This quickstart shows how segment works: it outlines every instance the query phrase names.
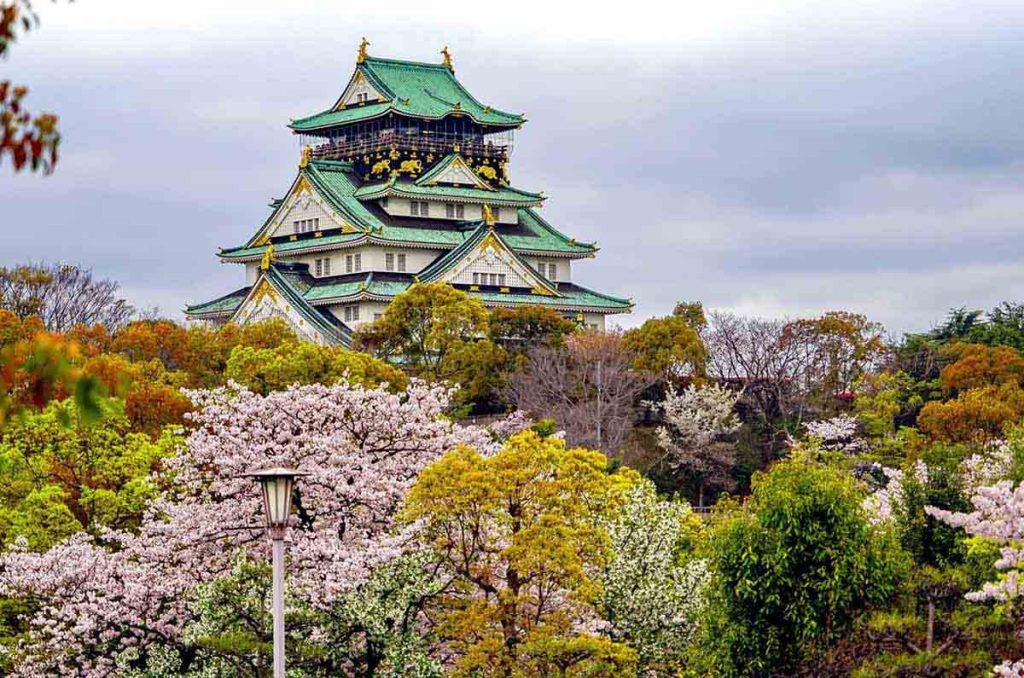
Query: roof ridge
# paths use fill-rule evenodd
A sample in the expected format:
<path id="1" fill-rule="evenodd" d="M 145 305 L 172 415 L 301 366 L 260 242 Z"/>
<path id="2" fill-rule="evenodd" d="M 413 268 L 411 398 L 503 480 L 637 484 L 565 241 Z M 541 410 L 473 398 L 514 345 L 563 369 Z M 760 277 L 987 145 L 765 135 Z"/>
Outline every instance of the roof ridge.
<path id="1" fill-rule="evenodd" d="M 252 285 L 245 286 L 211 300 L 194 304 L 186 304 L 185 311 L 187 313 L 201 307 L 208 306 L 218 302 L 223 301 L 229 298 L 240 295 L 241 292 L 246 292 L 246 296 L 251 289 Z"/>
<path id="2" fill-rule="evenodd" d="M 322 333 L 330 335 L 337 335 L 344 346 L 351 342 L 352 329 L 339 319 L 335 318 L 338 324 L 334 325 L 319 311 L 312 306 L 304 297 L 304 293 L 299 291 L 288 279 L 285 274 L 277 269 L 277 264 L 271 263 L 269 267 L 263 271 L 263 275 L 271 285 L 281 285 L 280 290 L 286 297 L 290 297 L 292 306 Z"/>
<path id="3" fill-rule="evenodd" d="M 611 301 L 627 303 L 631 306 L 634 305 L 631 298 L 620 297 L 597 291 L 574 282 L 560 283 L 561 284 L 567 284 L 594 295 Z"/>
<path id="4" fill-rule="evenodd" d="M 528 281 L 531 276 L 537 284 L 534 289 L 544 289 L 552 296 L 562 296 L 557 285 L 533 269 L 504 239 L 493 227 L 485 222 L 478 222 L 478 226 L 466 237 L 460 245 L 437 259 L 417 275 L 417 281 L 432 282 L 439 280 L 443 274 L 461 261 L 472 251 L 491 238 L 529 275 L 523 277 Z"/>
<path id="5" fill-rule="evenodd" d="M 385 57 L 377 57 L 368 55 L 360 65 L 364 65 L 369 62 L 377 62 L 397 65 L 430 68 L 443 69 L 450 72 L 448 67 L 442 63 L 436 63 Z"/>

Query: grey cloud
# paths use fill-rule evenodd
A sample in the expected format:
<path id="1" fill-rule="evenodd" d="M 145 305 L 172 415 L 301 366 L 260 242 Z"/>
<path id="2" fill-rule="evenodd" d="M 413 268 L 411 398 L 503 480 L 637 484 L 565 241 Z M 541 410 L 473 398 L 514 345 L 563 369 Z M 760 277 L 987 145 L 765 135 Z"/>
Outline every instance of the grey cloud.
<path id="1" fill-rule="evenodd" d="M 443 41 L 455 45 L 459 76 L 481 99 L 531 118 L 519 136 L 512 166 L 515 183 L 552 196 L 543 214 L 563 230 L 603 246 L 597 260 L 576 267 L 581 283 L 637 299 L 637 311 L 625 324 L 668 311 L 677 299 L 700 299 L 710 306 L 752 311 L 802 313 L 842 307 L 865 311 L 899 331 L 926 327 L 957 304 L 987 306 L 1021 295 L 1019 215 L 1024 214 L 1024 137 L 1019 122 L 1024 112 L 1024 16 L 1014 5 L 963 2 L 870 24 L 812 13 L 713 42 L 645 50 L 540 44 L 518 35 L 496 45 L 480 39 L 470 26 L 385 29 L 383 19 L 373 35 L 377 52 L 430 60 Z M 120 281 L 139 305 L 159 304 L 168 312 L 241 285 L 241 270 L 216 262 L 215 247 L 240 243 L 264 220 L 268 199 L 281 194 L 293 176 L 299 145 L 284 127 L 288 119 L 327 107 L 345 83 L 359 36 L 339 15 L 283 18 L 281 27 L 249 26 L 220 38 L 172 31 L 90 44 L 64 36 L 30 36 L 4 66 L 32 86 L 32 106 L 58 108 L 64 125 L 67 155 L 54 177 L 0 177 L 0 264 L 42 258 L 79 260 Z M 301 25 L 302 41 L 279 39 Z"/>

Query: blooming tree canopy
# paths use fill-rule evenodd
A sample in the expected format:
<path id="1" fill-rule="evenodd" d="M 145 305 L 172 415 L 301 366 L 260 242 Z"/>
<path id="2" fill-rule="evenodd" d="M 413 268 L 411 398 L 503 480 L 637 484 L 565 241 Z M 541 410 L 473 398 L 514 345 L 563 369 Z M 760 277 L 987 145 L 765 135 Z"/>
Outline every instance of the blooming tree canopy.
<path id="1" fill-rule="evenodd" d="M 613 639 L 626 643 L 637 650 L 640 673 L 658 675 L 673 674 L 682 669 L 681 656 L 696 634 L 700 615 L 704 612 L 704 588 L 711 576 L 705 560 L 694 559 L 684 563 L 678 562 L 681 541 L 687 536 L 687 520 L 692 516 L 689 505 L 684 502 L 660 500 L 652 483 L 645 481 L 638 484 L 627 493 L 627 503 L 606 524 L 611 546 L 611 555 L 598 577 L 603 587 L 604 615 L 609 623 L 607 632 Z"/>
<path id="2" fill-rule="evenodd" d="M 1024 596 L 1024 583 L 1021 579 L 1021 570 L 1024 565 L 1024 484 L 1015 485 L 1011 480 L 1001 480 L 990 486 L 976 488 L 971 499 L 975 511 L 967 512 L 952 512 L 929 506 L 925 510 L 937 519 L 955 527 L 963 528 L 968 534 L 993 540 L 1000 545 L 1000 556 L 993 565 L 1004 573 L 997 581 L 986 583 L 981 590 L 968 593 L 966 599 L 978 602 L 988 601 L 1007 602 L 1016 600 Z M 1024 676 L 1024 659 L 1013 662 L 1007 661 L 993 669 L 998 676 Z M 966 465 L 968 474 L 986 465 L 971 457 Z M 996 460 L 988 463 L 999 466 L 999 458 L 1004 446 L 995 445 L 993 450 Z"/>
<path id="3" fill-rule="evenodd" d="M 374 570 L 403 555 L 408 530 L 395 529 L 393 518 L 421 468 L 461 442 L 489 454 L 496 446 L 490 431 L 459 426 L 441 416 L 449 401 L 449 390 L 415 381 L 402 393 L 342 384 L 300 386 L 262 396 L 236 386 L 189 393 L 198 408 L 187 443 L 156 477 L 156 486 L 167 488 L 150 509 L 138 533 L 104 531 L 100 543 L 80 534 L 40 555 L 18 546 L 0 558 L 0 595 L 30 599 L 36 611 L 30 620 L 27 638 L 16 651 L 16 672 L 28 676 L 61 674 L 104 675 L 116 670 L 145 669 L 154 652 L 174 648 L 179 673 L 194 669 L 202 655 L 187 630 L 196 621 L 195 594 L 204 585 L 230 575 L 239 559 L 266 562 L 270 551 L 262 523 L 260 494 L 247 472 L 274 466 L 292 466 L 306 473 L 297 489 L 295 521 L 289 533 L 289 605 L 330 615 L 341 598 L 369 580 Z"/>
<path id="4" fill-rule="evenodd" d="M 734 464 L 734 452 L 730 446 L 716 444 L 716 438 L 735 432 L 741 425 L 733 410 L 740 394 L 714 384 L 701 388 L 691 385 L 678 393 L 670 389 L 664 401 L 654 406 L 663 413 L 665 424 L 657 430 L 657 441 L 674 467 L 696 477 L 698 485 L 698 503 L 703 505 L 703 491 L 706 484 L 725 484 L 729 482 L 728 471 Z"/>
<path id="5" fill-rule="evenodd" d="M 808 436 L 819 441 L 822 449 L 836 451 L 850 452 L 851 453 L 861 451 L 864 446 L 863 441 L 856 438 L 858 423 L 857 419 L 847 414 L 842 414 L 828 419 L 804 423 Z"/>

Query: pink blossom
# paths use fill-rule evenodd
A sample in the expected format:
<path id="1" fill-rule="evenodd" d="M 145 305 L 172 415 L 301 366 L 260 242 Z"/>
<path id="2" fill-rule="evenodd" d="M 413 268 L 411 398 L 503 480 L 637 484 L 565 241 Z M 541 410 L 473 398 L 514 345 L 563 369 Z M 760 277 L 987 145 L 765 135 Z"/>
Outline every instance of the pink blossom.
<path id="1" fill-rule="evenodd" d="M 100 545 L 81 533 L 43 554 L 30 553 L 22 543 L 0 558 L 0 596 L 31 597 L 41 604 L 28 636 L 15 651 L 16 674 L 26 676 L 64 674 L 99 676 L 115 673 L 119 664 L 149 646 L 186 647 L 184 630 L 195 617 L 191 602 L 197 586 L 228 575 L 238 558 L 269 559 L 269 542 L 263 529 L 259 491 L 246 473 L 261 468 L 289 465 L 305 473 L 298 485 L 297 513 L 288 536 L 290 602 L 325 609 L 368 579 L 375 569 L 402 554 L 411 529 L 395 530 L 394 518 L 420 469 L 459 443 L 467 443 L 486 453 L 499 449 L 502 436 L 525 424 L 521 418 L 497 424 L 492 430 L 456 425 L 443 415 L 451 394 L 446 388 L 415 381 L 402 394 L 342 384 L 298 386 L 262 397 L 232 383 L 226 388 L 188 393 L 199 408 L 186 444 L 156 478 L 158 486 L 169 488 L 152 506 L 139 533 L 106 532 Z"/>

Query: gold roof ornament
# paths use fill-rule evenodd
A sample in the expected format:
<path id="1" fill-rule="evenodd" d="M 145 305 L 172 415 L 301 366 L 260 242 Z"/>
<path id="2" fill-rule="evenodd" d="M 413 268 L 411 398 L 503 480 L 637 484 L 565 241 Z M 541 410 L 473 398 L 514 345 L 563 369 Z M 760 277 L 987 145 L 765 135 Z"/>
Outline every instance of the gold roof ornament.
<path id="1" fill-rule="evenodd" d="M 274 248 L 273 244 L 268 244 L 261 260 L 260 267 L 264 271 L 268 270 L 271 264 L 271 260 L 273 255 Z"/>
<path id="2" fill-rule="evenodd" d="M 482 210 L 485 223 L 488 227 L 494 227 L 496 222 L 493 212 L 488 204 L 483 204 Z"/>
<path id="3" fill-rule="evenodd" d="M 362 64 L 368 56 L 367 51 L 367 47 L 371 44 L 364 36 L 362 38 L 357 56 L 357 64 Z"/>
<path id="4" fill-rule="evenodd" d="M 447 45 L 445 45 L 441 52 L 443 59 L 443 65 L 448 68 L 452 72 L 454 72 L 454 68 L 451 55 Z"/>
<path id="5" fill-rule="evenodd" d="M 301 169 L 307 167 L 310 161 L 313 149 L 311 145 L 305 145 L 302 149 L 300 159 L 298 166 Z"/>

